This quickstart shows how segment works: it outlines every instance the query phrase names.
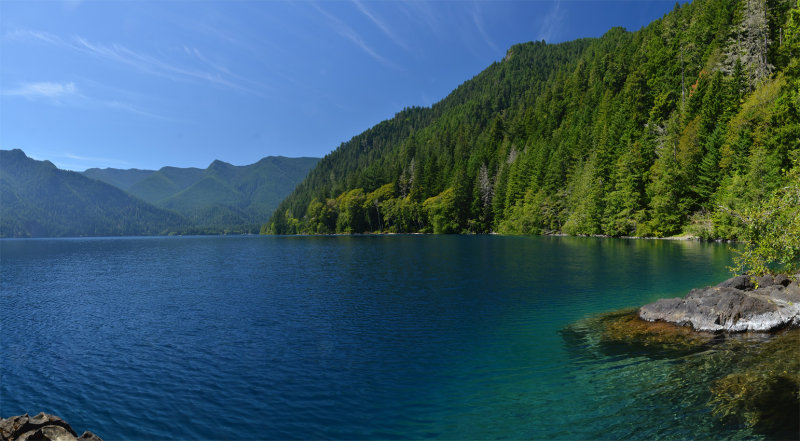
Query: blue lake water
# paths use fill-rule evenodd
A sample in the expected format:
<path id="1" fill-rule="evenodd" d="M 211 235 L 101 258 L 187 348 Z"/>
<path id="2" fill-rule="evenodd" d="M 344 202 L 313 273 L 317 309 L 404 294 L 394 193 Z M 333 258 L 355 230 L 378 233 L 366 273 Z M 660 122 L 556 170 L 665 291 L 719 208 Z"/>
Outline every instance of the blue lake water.
<path id="1" fill-rule="evenodd" d="M 673 370 L 680 359 L 594 354 L 568 347 L 559 330 L 592 314 L 649 303 L 660 297 L 683 295 L 691 288 L 717 283 L 727 277 L 731 254 L 726 245 L 665 241 L 552 237 L 443 236 L 368 236 L 360 237 L 204 237 L 0 240 L 0 415 L 5 416 L 43 411 L 62 416 L 80 432 L 88 428 L 107 440 L 124 439 L 634 439 L 739 438 L 753 435 L 744 429 L 719 426 L 710 415 L 708 386 L 677 378 Z"/>

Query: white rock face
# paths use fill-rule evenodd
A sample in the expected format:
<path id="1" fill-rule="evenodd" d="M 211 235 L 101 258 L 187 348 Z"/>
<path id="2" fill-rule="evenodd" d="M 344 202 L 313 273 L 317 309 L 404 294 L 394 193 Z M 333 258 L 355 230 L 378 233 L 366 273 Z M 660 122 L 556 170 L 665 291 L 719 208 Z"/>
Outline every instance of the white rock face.
<path id="1" fill-rule="evenodd" d="M 791 282 L 786 278 L 763 278 L 759 280 L 758 288 L 754 289 L 754 284 L 749 283 L 740 276 L 721 283 L 717 286 L 691 290 L 684 298 L 661 299 L 639 309 L 639 316 L 646 321 L 664 321 L 691 327 L 698 331 L 723 332 L 765 332 L 787 327 L 800 327 L 800 286 L 797 281 Z"/>

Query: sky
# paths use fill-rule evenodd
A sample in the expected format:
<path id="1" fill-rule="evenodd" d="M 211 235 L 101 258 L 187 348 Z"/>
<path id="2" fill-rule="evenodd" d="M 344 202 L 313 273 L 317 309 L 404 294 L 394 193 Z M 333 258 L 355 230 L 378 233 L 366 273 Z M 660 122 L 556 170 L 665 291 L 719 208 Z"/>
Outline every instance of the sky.
<path id="1" fill-rule="evenodd" d="M 322 157 L 357 134 L 411 106 L 430 106 L 496 61 L 501 60 L 510 46 L 529 41 L 561 42 L 586 37 L 599 37 L 614 25 L 635 31 L 671 10 L 675 1 L 602 1 L 598 0 L 514 1 L 374 1 L 168 0 L 164 1 L 0 0 L 0 149 L 23 149 L 32 159 L 49 160 L 61 168 L 78 171 L 93 167 L 156 169 L 165 166 L 205 168 L 215 159 L 243 166 L 270 155 Z"/>

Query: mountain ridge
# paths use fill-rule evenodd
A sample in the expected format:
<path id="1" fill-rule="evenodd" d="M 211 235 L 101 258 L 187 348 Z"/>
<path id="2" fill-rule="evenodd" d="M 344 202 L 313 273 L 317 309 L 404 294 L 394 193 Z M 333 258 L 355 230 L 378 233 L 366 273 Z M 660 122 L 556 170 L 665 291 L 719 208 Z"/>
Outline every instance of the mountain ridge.
<path id="1" fill-rule="evenodd" d="M 146 174 L 137 174 L 141 178 L 134 181 L 130 179 L 131 171 L 109 168 L 101 173 L 94 169 L 86 170 L 84 174 L 96 176 L 111 184 L 126 179 L 129 184 L 127 192 L 160 208 L 175 211 L 200 228 L 213 228 L 226 225 L 251 225 L 256 226 L 273 211 L 284 195 L 291 191 L 318 159 L 307 157 L 290 158 L 283 156 L 267 156 L 249 165 L 237 166 L 218 159 L 213 160 L 206 168 L 165 166 Z"/>
<path id="2" fill-rule="evenodd" d="M 276 205 L 301 179 L 318 158 L 266 157 L 249 166 L 235 166 L 217 159 L 205 169 L 166 166 L 156 170 L 126 169 L 89 169 L 83 172 L 60 170 L 52 162 L 32 160 L 20 149 L 2 150 L 0 166 L 0 190 L 3 204 L 0 222 L 0 237 L 96 236 L 178 234 L 214 234 L 226 232 L 257 232 L 260 221 L 269 216 Z"/>
<path id="3" fill-rule="evenodd" d="M 636 32 L 613 27 L 601 37 L 554 44 L 531 42 L 511 46 L 503 60 L 494 63 L 429 108 L 409 108 L 353 137 L 323 158 L 262 227 L 262 234 L 396 232 L 542 234 L 557 232 L 576 235 L 667 236 L 684 232 L 706 238 L 736 238 L 744 230 L 730 208 L 751 206 L 782 186 L 788 178 L 783 172 L 800 160 L 800 68 L 800 6 L 789 0 L 696 0 L 676 8 Z"/>
<path id="4" fill-rule="evenodd" d="M 157 208 L 140 200 L 109 184 L 89 178 L 78 173 L 59 169 L 49 161 L 38 161 L 30 158 L 21 150 L 0 150 L 0 237 L 36 237 L 145 235 L 164 234 L 184 227 L 184 220 L 179 214 Z"/>

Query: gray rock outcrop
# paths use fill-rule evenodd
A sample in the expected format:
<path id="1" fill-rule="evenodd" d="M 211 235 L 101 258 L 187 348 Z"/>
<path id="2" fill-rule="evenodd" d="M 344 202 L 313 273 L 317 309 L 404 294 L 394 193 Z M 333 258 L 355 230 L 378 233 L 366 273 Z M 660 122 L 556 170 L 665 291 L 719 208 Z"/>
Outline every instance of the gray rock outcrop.
<path id="1" fill-rule="evenodd" d="M 27 414 L 0 419 L 0 441 L 101 441 L 103 440 L 92 432 L 86 431 L 79 437 L 69 424 L 62 419 L 56 416 L 42 412 L 32 418 Z"/>
<path id="2" fill-rule="evenodd" d="M 787 327 L 800 327 L 800 285 L 783 274 L 775 277 L 769 276 L 752 279 L 748 276 L 738 276 L 723 282 L 716 286 L 691 290 L 684 298 L 662 299 L 639 308 L 639 317 L 649 322 L 662 321 L 690 327 L 698 331 L 723 332 L 765 332 Z"/>

